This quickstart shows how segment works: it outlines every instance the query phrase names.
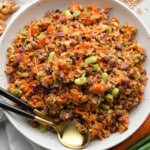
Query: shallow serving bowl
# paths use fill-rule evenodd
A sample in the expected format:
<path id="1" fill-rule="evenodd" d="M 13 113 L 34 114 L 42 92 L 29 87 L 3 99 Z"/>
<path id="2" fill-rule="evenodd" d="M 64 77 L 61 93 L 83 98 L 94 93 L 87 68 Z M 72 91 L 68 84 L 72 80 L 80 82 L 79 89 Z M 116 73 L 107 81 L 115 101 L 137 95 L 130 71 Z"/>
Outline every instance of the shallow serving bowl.
<path id="1" fill-rule="evenodd" d="M 23 8 L 19 12 L 9 25 L 6 31 L 1 38 L 0 45 L 0 86 L 6 89 L 8 84 L 7 78 L 4 72 L 4 69 L 6 65 L 6 52 L 7 48 L 12 42 L 12 40 L 15 36 L 20 28 L 21 28 L 28 22 L 35 19 L 43 17 L 45 12 L 50 9 L 63 9 L 68 8 L 69 4 L 71 0 L 36 0 Z M 98 6 L 102 8 L 106 6 L 112 6 L 113 10 L 111 11 L 110 16 L 115 16 L 119 19 L 121 23 L 127 22 L 131 24 L 137 26 L 138 32 L 135 38 L 142 46 L 146 48 L 147 52 L 147 59 L 145 63 L 146 70 L 149 77 L 150 77 L 150 36 L 146 28 L 138 17 L 128 8 L 123 4 L 117 0 L 78 0 L 72 0 L 84 5 L 85 6 L 91 3 Z M 84 150 L 91 150 L 100 149 L 98 150 L 108 149 L 123 141 L 135 132 L 141 125 L 149 114 L 150 98 L 150 92 L 148 91 L 150 87 L 150 83 L 148 79 L 144 95 L 144 99 L 142 103 L 135 109 L 134 109 L 130 115 L 130 119 L 129 126 L 128 130 L 123 133 L 119 133 L 111 134 L 111 136 L 101 141 L 97 140 L 93 140 Z M 69 149 L 60 144 L 58 140 L 57 135 L 49 132 L 49 131 L 45 133 L 41 133 L 39 130 L 32 127 L 28 124 L 24 118 L 17 115 L 13 113 L 5 112 L 7 117 L 10 121 L 17 129 L 20 132 L 27 138 L 46 149 L 57 150 L 66 150 Z"/>

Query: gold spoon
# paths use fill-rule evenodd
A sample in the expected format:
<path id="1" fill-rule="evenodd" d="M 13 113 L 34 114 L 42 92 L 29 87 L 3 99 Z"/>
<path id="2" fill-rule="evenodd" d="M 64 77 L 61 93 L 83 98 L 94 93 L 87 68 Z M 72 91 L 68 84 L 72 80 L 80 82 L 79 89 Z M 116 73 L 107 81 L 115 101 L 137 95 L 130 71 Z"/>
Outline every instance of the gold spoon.
<path id="1" fill-rule="evenodd" d="M 6 91 L 4 89 L 0 88 L 0 94 L 5 97 L 15 102 L 20 104 L 20 105 L 33 112 L 34 114 L 32 114 L 20 109 L 6 103 L 2 101 L 0 103 L 0 107 L 4 108 L 5 109 L 19 114 L 34 120 L 40 122 L 44 123 L 49 126 L 53 127 L 57 133 L 59 139 L 62 144 L 67 147 L 73 149 L 79 149 L 83 148 L 88 145 L 88 144 L 90 141 L 90 135 L 88 132 L 83 134 L 78 130 L 77 125 L 80 123 L 79 120 L 76 119 L 59 123 L 55 123 L 49 120 L 49 119 L 36 109 L 34 109 L 27 104 L 22 101 L 18 98 L 12 95 Z M 35 113 L 37 115 L 34 115 Z"/>
<path id="2" fill-rule="evenodd" d="M 5 102 L 1 101 L 0 103 L 0 107 L 4 108 L 3 109 L 11 111 L 24 116 L 39 122 L 45 123 L 45 124 L 54 128 L 58 135 L 58 137 L 60 141 L 64 146 L 74 149 L 79 149 L 83 148 L 89 143 L 90 139 L 90 134 L 88 133 L 84 134 L 80 133 L 77 127 L 77 126 L 79 122 L 77 119 L 70 121 L 68 121 L 57 124 L 54 123 L 44 119 L 40 117 L 33 114 L 31 114 L 25 111 L 8 104 Z"/>

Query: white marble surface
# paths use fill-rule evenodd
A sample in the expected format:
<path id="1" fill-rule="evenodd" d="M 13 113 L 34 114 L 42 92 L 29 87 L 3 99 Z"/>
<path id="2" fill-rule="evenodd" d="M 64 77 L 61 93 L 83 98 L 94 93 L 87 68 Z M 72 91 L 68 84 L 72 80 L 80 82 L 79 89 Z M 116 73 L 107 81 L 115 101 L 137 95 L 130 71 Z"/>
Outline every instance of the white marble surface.
<path id="1" fill-rule="evenodd" d="M 1 109 L 0 110 L 0 150 L 43 150 L 43 149 L 27 140 L 27 139 L 20 134 L 10 123 L 3 115 L 3 113 Z M 150 32 L 150 0 L 142 0 L 133 10 L 143 22 Z M 22 8 L 25 4 L 27 4 L 31 2 L 31 0 L 30 0 L 13 0 L 16 2 L 21 5 Z M 8 25 L 10 20 L 11 21 L 14 16 L 15 18 L 15 14 L 13 14 L 9 20 L 8 19 L 7 23 Z M 141 11 L 141 13 L 138 13 L 137 10 L 140 9 Z M 0 0 L 0 1 L 4 1 L 2 0 Z"/>

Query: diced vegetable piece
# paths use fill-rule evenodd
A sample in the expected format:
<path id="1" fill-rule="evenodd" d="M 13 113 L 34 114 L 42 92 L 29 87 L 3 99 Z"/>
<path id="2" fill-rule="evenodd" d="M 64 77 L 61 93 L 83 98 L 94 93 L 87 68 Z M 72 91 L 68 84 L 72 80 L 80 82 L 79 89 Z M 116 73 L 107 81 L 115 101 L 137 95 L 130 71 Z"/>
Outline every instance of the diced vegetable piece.
<path id="1" fill-rule="evenodd" d="M 109 92 L 106 96 L 106 98 L 107 100 L 112 102 L 114 98 L 113 95 L 112 96 Z"/>
<path id="2" fill-rule="evenodd" d="M 18 88 L 16 88 L 13 93 L 16 95 L 18 95 L 20 91 L 20 89 Z"/>
<path id="3" fill-rule="evenodd" d="M 27 35 L 28 33 L 27 29 L 22 29 L 21 31 L 20 29 L 20 34 Z"/>
<path id="4" fill-rule="evenodd" d="M 85 62 L 89 64 L 96 63 L 97 61 L 97 57 L 95 56 L 90 56 L 86 58 L 85 61 Z"/>
<path id="5" fill-rule="evenodd" d="M 66 17 L 70 17 L 71 15 L 71 14 L 70 10 L 65 10 L 64 13 Z"/>
<path id="6" fill-rule="evenodd" d="M 110 109 L 109 105 L 102 103 L 101 106 L 102 109 L 109 110 Z"/>
<path id="7" fill-rule="evenodd" d="M 111 92 L 111 93 L 113 97 L 117 97 L 119 94 L 119 89 L 117 88 L 113 88 Z"/>
<path id="8" fill-rule="evenodd" d="M 38 72 L 37 75 L 39 77 L 40 77 L 44 76 L 44 72 L 42 70 Z"/>
<path id="9" fill-rule="evenodd" d="M 112 31 L 112 28 L 108 28 L 107 32 L 110 33 L 112 33 L 113 29 Z"/>
<path id="10" fill-rule="evenodd" d="M 40 132 L 45 132 L 46 130 L 46 126 L 40 125 L 39 124 L 39 128 Z"/>
<path id="11" fill-rule="evenodd" d="M 85 67 L 85 63 L 81 63 L 80 65 L 81 67 Z"/>
<path id="12" fill-rule="evenodd" d="M 64 32 L 69 29 L 68 28 L 67 26 L 66 26 L 62 26 L 61 31 Z"/>
<path id="13" fill-rule="evenodd" d="M 87 82 L 87 78 L 84 76 L 81 77 L 76 79 L 75 80 L 75 84 L 80 85 L 82 85 L 86 83 Z"/>
<path id="14" fill-rule="evenodd" d="M 67 49 L 68 48 L 70 47 L 70 41 L 65 41 L 64 43 Z"/>
<path id="15" fill-rule="evenodd" d="M 102 78 L 103 82 L 107 82 L 108 78 L 108 73 L 104 72 L 103 74 L 102 72 Z"/>
<path id="16" fill-rule="evenodd" d="M 141 58 L 141 54 L 136 54 L 132 57 L 134 60 L 137 59 Z"/>
<path id="17" fill-rule="evenodd" d="M 141 73 L 137 71 L 136 74 L 136 78 L 139 79 L 141 78 Z"/>
<path id="18" fill-rule="evenodd" d="M 55 52 L 50 52 L 49 54 L 48 61 L 55 59 L 54 58 Z"/>
<path id="19" fill-rule="evenodd" d="M 79 17 L 80 13 L 80 11 L 75 11 L 73 14 L 74 18 L 77 19 Z"/>
<path id="20" fill-rule="evenodd" d="M 59 44 L 60 42 L 59 38 L 58 40 L 57 38 L 55 41 L 56 44 Z"/>
<path id="21" fill-rule="evenodd" d="M 94 63 L 93 68 L 92 70 L 95 71 L 99 70 L 100 66 L 99 68 L 99 64 L 95 64 Z"/>

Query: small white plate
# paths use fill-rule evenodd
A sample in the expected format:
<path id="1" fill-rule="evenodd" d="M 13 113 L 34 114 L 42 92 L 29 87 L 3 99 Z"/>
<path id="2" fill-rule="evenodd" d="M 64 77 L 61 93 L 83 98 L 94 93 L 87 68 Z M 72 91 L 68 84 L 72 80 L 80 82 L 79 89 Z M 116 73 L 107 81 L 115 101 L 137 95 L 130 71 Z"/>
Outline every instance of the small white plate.
<path id="1" fill-rule="evenodd" d="M 26 23 L 32 20 L 43 17 L 44 13 L 50 9 L 56 10 L 54 9 L 63 9 L 68 8 L 69 4 L 71 0 L 36 0 L 29 5 L 22 9 L 13 20 L 8 27 L 6 31 L 1 38 L 0 47 L 0 86 L 6 89 L 8 83 L 7 78 L 4 72 L 4 69 L 6 65 L 6 50 L 8 46 L 12 43 L 12 40 L 15 36 L 19 29 L 23 27 Z M 150 43 L 150 36 L 146 28 L 138 17 L 128 8 L 123 4 L 117 0 L 79 0 L 72 0 L 84 5 L 85 6 L 91 3 L 98 6 L 102 8 L 106 6 L 112 6 L 113 8 L 110 14 L 111 16 L 115 16 L 119 19 L 121 23 L 127 22 L 136 26 L 138 30 L 136 37 L 137 41 L 142 44 L 142 46 L 146 48 L 148 57 L 145 63 L 145 65 L 149 78 L 150 76 Z M 123 141 L 135 132 L 141 125 L 149 114 L 150 99 L 150 93 L 148 90 L 150 87 L 150 83 L 148 80 L 144 96 L 144 101 L 135 109 L 134 109 L 130 115 L 129 129 L 122 134 L 118 133 L 113 134 L 109 137 L 101 141 L 97 140 L 93 140 L 84 150 L 94 150 L 96 149 L 101 150 L 110 148 Z M 24 118 L 17 115 L 9 112 L 5 112 L 8 118 L 15 127 L 20 132 L 27 138 L 46 149 L 57 150 L 66 150 L 69 149 L 60 144 L 58 140 L 57 135 L 49 132 L 43 133 L 39 132 L 39 130 L 31 127 Z"/>

